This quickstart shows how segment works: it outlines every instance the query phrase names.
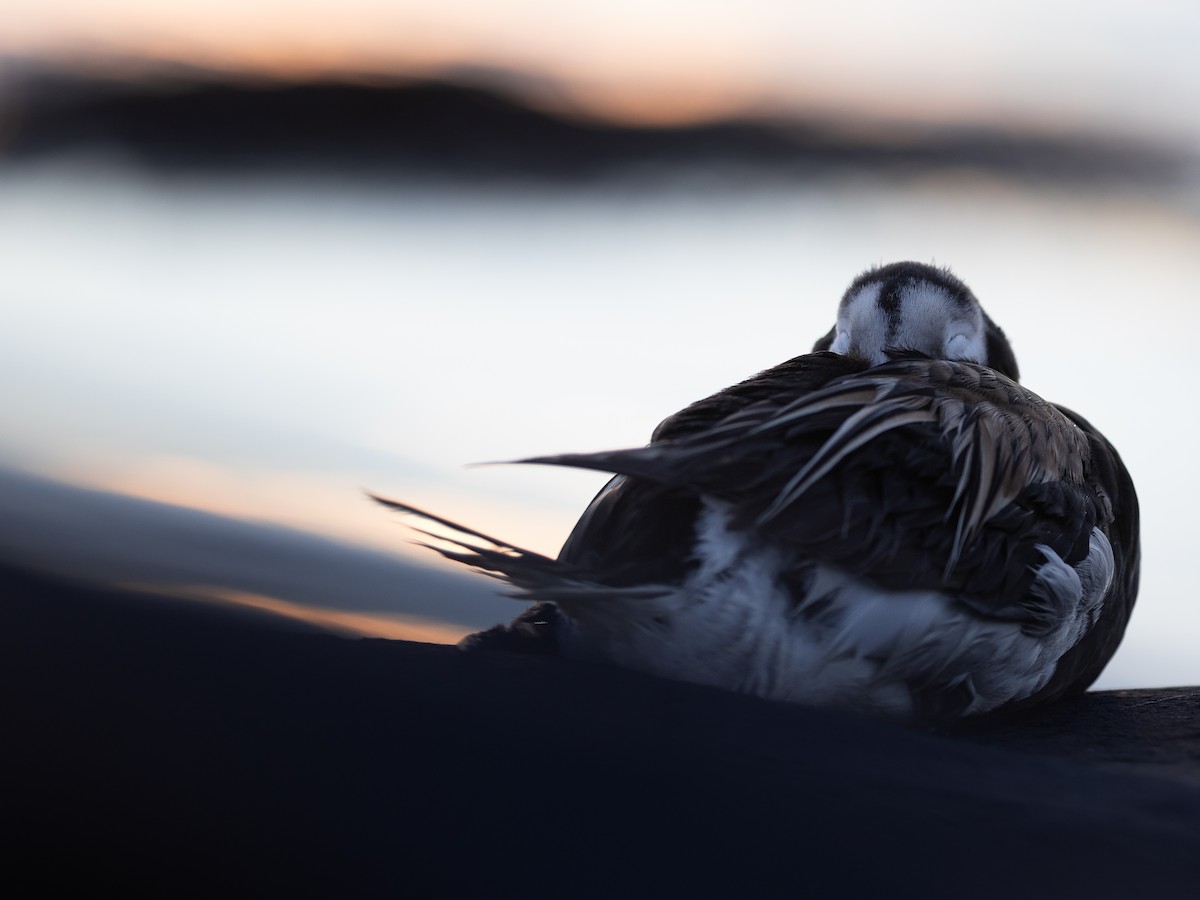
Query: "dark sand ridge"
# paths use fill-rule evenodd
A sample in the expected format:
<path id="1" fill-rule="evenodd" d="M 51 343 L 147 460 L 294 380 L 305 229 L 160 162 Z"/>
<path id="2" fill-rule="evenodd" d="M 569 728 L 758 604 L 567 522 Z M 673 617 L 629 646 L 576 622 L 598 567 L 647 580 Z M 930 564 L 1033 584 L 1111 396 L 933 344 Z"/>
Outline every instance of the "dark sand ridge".
<path id="1" fill-rule="evenodd" d="M 1030 719 L 967 735 L 941 736 L 561 660 L 494 653 L 462 654 L 447 646 L 338 638 L 259 613 L 84 587 L 10 569 L 0 570 L 4 754 L 5 880 L 34 895 L 62 887 L 151 891 L 159 895 L 486 896 L 662 896 L 1193 897 L 1200 862 L 1200 689 L 1158 690 L 1091 694 Z"/>

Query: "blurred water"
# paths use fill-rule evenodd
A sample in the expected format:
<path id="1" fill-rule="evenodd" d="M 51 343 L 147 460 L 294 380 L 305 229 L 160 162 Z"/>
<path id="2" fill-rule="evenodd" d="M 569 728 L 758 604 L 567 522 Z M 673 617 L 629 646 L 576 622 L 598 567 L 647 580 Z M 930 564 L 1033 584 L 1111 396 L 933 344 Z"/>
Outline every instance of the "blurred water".
<path id="1" fill-rule="evenodd" d="M 615 182 L 582 191 L 507 184 L 466 190 L 414 181 L 386 186 L 328 180 L 207 178 L 156 180 L 115 160 L 91 158 L 0 169 L 0 463 L 73 481 L 247 518 L 269 520 L 408 554 L 405 530 L 362 498 L 363 487 L 403 498 L 552 554 L 603 477 L 587 473 L 513 467 L 462 468 L 464 463 L 643 443 L 656 422 L 684 404 L 803 351 L 831 326 L 837 299 L 853 275 L 871 264 L 906 258 L 952 265 L 1012 337 L 1028 387 L 1091 418 L 1122 451 L 1143 501 L 1145 556 L 1142 600 L 1125 645 L 1100 684 L 1111 688 L 1200 682 L 1191 647 L 1200 631 L 1189 571 L 1193 511 L 1200 505 L 1191 452 L 1196 436 L 1190 356 L 1200 313 L 1194 268 L 1200 253 L 1200 221 L 1188 203 L 1124 191 L 1085 194 L 996 181 L 970 172 L 901 181 L 841 178 L 799 183 L 755 183 L 707 172 Z"/>

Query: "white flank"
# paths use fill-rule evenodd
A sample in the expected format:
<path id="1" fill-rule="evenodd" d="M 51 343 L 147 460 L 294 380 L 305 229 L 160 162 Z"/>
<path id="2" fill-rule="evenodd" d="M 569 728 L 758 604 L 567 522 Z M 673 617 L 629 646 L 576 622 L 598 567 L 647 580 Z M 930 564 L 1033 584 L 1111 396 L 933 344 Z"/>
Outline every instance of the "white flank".
<path id="1" fill-rule="evenodd" d="M 968 681 L 976 697 L 964 714 L 978 714 L 1035 692 L 1050 680 L 1059 659 L 1095 621 L 1112 577 L 1113 557 L 1106 537 L 1094 529 L 1089 557 L 1073 569 L 1046 546 L 1031 593 L 1059 613 L 1044 636 L 1024 634 L 1019 623 L 984 618 L 951 595 L 940 591 L 887 591 L 827 564 L 814 564 L 810 588 L 799 605 L 778 579 L 785 566 L 782 551 L 729 528 L 729 514 L 723 504 L 708 500 L 697 528 L 697 568 L 682 587 L 657 599 L 594 598 L 584 603 L 560 602 L 571 623 L 562 636 L 566 655 L 611 663 L 681 680 L 718 686 L 774 700 L 857 709 L 903 720 L 915 711 L 910 686 L 921 685 L 925 691 L 949 690 Z"/>

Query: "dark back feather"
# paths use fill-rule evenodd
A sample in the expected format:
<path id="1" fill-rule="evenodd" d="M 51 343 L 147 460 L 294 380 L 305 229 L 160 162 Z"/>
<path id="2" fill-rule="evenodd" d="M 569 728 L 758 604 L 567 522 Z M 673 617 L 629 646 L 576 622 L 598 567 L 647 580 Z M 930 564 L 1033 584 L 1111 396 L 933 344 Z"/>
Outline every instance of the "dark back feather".
<path id="1" fill-rule="evenodd" d="M 1137 588 L 1137 501 L 1127 472 L 1108 443 L 1081 418 L 1058 409 L 988 366 L 907 357 L 871 369 L 853 359 L 820 352 L 796 358 L 690 406 L 661 423 L 647 448 L 542 458 L 529 461 L 585 467 L 620 473 L 595 499 L 564 546 L 560 559 L 585 567 L 614 584 L 682 579 L 690 568 L 693 522 L 701 495 L 729 503 L 736 527 L 756 531 L 800 561 L 818 560 L 837 565 L 887 589 L 934 589 L 952 592 L 981 616 L 1017 622 L 1032 635 L 1049 630 L 1060 612 L 1028 593 L 1045 544 L 1073 566 L 1087 555 L 1092 528 L 1098 525 L 1109 538 L 1117 558 L 1120 600 L 1104 607 L 1112 627 L 1073 657 L 1055 687 L 1093 678 L 1118 642 Z"/>

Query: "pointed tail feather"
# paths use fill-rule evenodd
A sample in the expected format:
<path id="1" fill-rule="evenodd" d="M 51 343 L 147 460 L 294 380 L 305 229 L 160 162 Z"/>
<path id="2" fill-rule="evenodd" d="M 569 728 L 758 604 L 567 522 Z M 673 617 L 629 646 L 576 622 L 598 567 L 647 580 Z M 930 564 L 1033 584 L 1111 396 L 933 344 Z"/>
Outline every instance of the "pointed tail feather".
<path id="1" fill-rule="evenodd" d="M 671 488 L 694 488 L 697 475 L 704 475 L 709 472 L 714 454 L 727 444 L 736 443 L 736 436 L 730 439 L 723 436 L 716 439 L 692 442 L 666 442 L 633 448 L 586 453 L 570 453 L 533 457 L 515 460 L 515 464 L 527 465 L 532 464 L 584 469 L 633 477 Z"/>
<path id="2" fill-rule="evenodd" d="M 577 567 L 524 548 L 404 503 L 368 493 L 370 498 L 388 508 L 435 523 L 461 536 L 446 535 L 415 527 L 415 531 L 430 538 L 431 542 L 417 541 L 420 545 L 436 551 L 444 557 L 479 570 L 506 583 L 514 589 L 508 595 L 524 601 L 553 601 L 564 603 L 609 599 L 614 597 L 645 598 L 661 596 L 672 589 L 661 585 L 642 585 L 631 587 L 615 587 L 598 582 Z"/>
<path id="3" fill-rule="evenodd" d="M 368 492 L 368 497 L 384 506 L 405 514 L 413 515 L 441 525 L 455 532 L 477 538 L 495 546 L 519 554 L 534 556 L 540 555 L 497 538 L 410 505 Z M 421 531 L 429 536 L 436 539 L 447 540 L 433 533 Z M 456 540 L 449 539 L 454 543 L 464 546 L 468 546 Z M 547 557 L 542 556 L 540 558 L 549 561 Z"/>

